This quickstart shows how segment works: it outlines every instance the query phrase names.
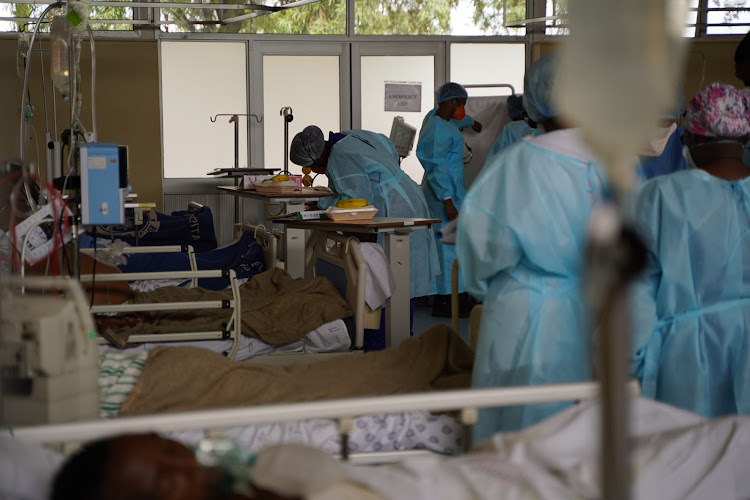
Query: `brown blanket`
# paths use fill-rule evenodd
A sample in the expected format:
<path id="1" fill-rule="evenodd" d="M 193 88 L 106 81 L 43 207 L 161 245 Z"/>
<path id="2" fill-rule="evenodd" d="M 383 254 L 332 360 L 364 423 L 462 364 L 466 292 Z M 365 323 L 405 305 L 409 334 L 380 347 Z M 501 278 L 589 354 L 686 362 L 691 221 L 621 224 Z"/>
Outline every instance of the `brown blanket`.
<path id="1" fill-rule="evenodd" d="M 250 363 L 236 363 L 208 350 L 192 347 L 160 347 L 150 353 L 143 371 L 135 387 L 121 408 L 120 416 L 218 408 L 419 392 L 444 389 L 459 389 L 469 387 L 474 353 L 448 325 L 438 325 L 429 329 L 419 336 L 404 341 L 399 347 L 373 353 L 344 355 L 318 363 L 283 366 L 272 366 Z"/>
<path id="2" fill-rule="evenodd" d="M 274 268 L 257 276 L 240 286 L 242 334 L 254 336 L 269 344 L 276 345 L 297 341 L 313 330 L 328 322 L 351 316 L 352 310 L 327 278 L 293 279 L 285 270 Z M 223 330 L 231 314 L 230 309 L 204 309 L 200 310 L 170 311 L 138 314 L 136 321 L 126 318 L 111 326 L 103 335 L 119 345 L 125 344 L 129 335 L 197 331 L 210 331 Z M 231 290 L 213 291 L 197 288 L 164 287 L 147 293 L 136 293 L 132 301 L 136 303 L 152 303 L 215 300 L 227 300 L 232 298 Z"/>

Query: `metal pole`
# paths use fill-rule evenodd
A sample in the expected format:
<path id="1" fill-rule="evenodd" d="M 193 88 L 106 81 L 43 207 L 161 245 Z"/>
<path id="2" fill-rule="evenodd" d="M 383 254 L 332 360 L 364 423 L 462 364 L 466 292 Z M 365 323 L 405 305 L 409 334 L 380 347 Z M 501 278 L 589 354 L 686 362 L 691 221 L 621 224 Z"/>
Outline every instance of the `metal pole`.
<path id="1" fill-rule="evenodd" d="M 627 369 L 630 329 L 630 311 L 628 297 L 630 283 L 645 266 L 646 250 L 635 232 L 623 226 L 618 209 L 615 205 L 603 205 L 595 209 L 591 217 L 589 237 L 585 265 L 585 289 L 587 301 L 591 308 L 594 325 L 599 325 L 599 339 L 598 365 L 601 388 L 601 454 L 602 498 L 609 500 L 627 500 L 629 496 L 629 482 L 630 467 L 628 441 L 629 437 L 629 399 L 627 389 Z"/>
<path id="2" fill-rule="evenodd" d="M 288 174 L 289 172 L 289 122 L 293 121 L 292 107 L 284 107 L 280 109 L 280 114 L 283 118 L 284 122 L 284 172 Z"/>
<path id="3" fill-rule="evenodd" d="M 234 122 L 234 167 L 235 169 L 239 168 L 239 117 L 235 114 L 230 118 L 230 122 Z M 239 197 L 234 197 L 234 222 L 235 224 L 240 222 L 240 204 Z M 239 187 L 241 179 L 235 176 L 234 181 L 234 185 Z"/>

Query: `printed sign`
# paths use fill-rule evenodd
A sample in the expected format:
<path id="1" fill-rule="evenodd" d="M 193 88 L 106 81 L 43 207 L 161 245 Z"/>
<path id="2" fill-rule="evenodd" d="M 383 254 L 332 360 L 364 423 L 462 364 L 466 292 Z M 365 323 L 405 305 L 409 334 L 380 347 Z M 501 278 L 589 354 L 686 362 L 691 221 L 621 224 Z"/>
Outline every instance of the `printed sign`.
<path id="1" fill-rule="evenodd" d="M 408 112 L 421 112 L 422 85 L 418 82 L 385 82 L 385 111 Z"/>

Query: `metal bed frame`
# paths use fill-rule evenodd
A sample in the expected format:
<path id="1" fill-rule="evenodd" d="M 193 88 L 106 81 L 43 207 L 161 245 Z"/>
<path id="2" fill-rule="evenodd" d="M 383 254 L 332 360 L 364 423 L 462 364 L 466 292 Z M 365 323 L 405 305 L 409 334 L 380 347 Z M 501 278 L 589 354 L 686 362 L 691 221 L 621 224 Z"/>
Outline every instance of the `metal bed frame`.
<path id="1" fill-rule="evenodd" d="M 310 419 L 336 419 L 342 436 L 347 436 L 355 418 L 359 416 L 421 410 L 436 412 L 458 410 L 464 425 L 472 425 L 477 421 L 478 409 L 483 408 L 552 402 L 577 401 L 600 397 L 600 384 L 596 382 L 581 383 L 435 392 L 402 395 L 271 405 L 255 407 L 175 413 L 62 424 L 14 428 L 12 432 L 17 440 L 44 445 L 61 445 L 62 450 L 70 450 L 71 445 L 115 435 L 151 432 L 163 433 L 191 430 L 202 430 L 213 433 L 235 426 L 296 421 Z M 359 464 L 396 462 L 410 456 L 429 454 L 433 452 L 414 450 L 391 452 L 349 454 L 344 444 L 348 440 L 343 438 L 340 458 Z M 640 390 L 636 381 L 628 383 L 628 394 L 638 395 Z"/>

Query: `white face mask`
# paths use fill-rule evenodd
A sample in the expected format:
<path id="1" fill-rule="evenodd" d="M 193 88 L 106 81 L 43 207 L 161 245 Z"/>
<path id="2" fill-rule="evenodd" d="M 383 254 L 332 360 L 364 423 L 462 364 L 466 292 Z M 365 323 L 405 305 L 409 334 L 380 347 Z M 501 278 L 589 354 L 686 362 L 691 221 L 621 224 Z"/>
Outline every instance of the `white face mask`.
<path id="1" fill-rule="evenodd" d="M 644 148 L 641 152 L 641 156 L 648 156 L 653 157 L 660 156 L 663 152 L 672 134 L 673 134 L 677 127 L 676 123 L 673 123 L 669 128 L 657 128 L 654 137 Z"/>

